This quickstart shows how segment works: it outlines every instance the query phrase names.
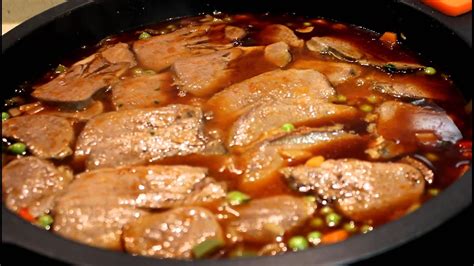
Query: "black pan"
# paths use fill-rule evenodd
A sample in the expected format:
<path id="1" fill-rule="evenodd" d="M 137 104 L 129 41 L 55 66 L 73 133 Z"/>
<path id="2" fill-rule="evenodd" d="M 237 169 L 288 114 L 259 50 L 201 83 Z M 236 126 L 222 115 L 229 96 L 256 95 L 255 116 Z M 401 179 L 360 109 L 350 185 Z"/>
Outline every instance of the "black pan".
<path id="1" fill-rule="evenodd" d="M 351 1 L 343 0 L 319 1 L 305 1 L 211 0 L 207 1 L 193 0 L 129 0 L 89 1 L 70 1 L 36 16 L 6 34 L 2 38 L 2 64 L 7 70 L 2 80 L 2 98 L 11 97 L 22 81 L 33 80 L 84 44 L 94 43 L 108 35 L 173 18 L 217 11 L 227 12 L 282 13 L 294 13 L 300 15 L 314 17 L 320 16 L 358 25 L 380 32 L 388 31 L 403 32 L 408 38 L 405 44 L 412 49 L 421 52 L 427 58 L 432 58 L 438 67 L 450 73 L 466 98 L 470 98 L 469 91 L 473 87 L 471 73 L 464 67 L 471 64 L 472 32 L 472 14 L 450 19 L 423 6 L 417 0 L 383 1 Z M 375 255 L 406 243 L 432 230 L 471 205 L 472 201 L 472 169 L 438 196 L 425 204 L 417 211 L 403 218 L 380 227 L 368 234 L 355 236 L 341 243 L 296 253 L 289 253 L 280 256 L 225 260 L 203 260 L 194 262 L 136 257 L 123 253 L 97 249 L 70 241 L 31 225 L 10 212 L 2 204 L 2 243 L 14 244 L 49 257 L 75 264 L 104 265 L 233 265 L 269 265 L 276 266 L 352 263 Z"/>

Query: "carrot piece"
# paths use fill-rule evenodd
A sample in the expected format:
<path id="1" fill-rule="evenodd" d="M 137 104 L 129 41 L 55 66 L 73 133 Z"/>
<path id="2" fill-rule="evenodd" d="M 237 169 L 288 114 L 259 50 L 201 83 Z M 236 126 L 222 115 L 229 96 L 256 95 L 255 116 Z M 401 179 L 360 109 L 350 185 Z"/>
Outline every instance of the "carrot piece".
<path id="1" fill-rule="evenodd" d="M 390 46 L 394 46 L 397 42 L 397 34 L 392 32 L 385 32 L 379 39 L 384 42 L 390 45 Z"/>
<path id="2" fill-rule="evenodd" d="M 349 237 L 349 233 L 346 231 L 341 229 L 323 235 L 322 240 L 321 238 L 321 243 L 326 244 L 332 244 L 337 243 L 343 241 Z"/>
<path id="3" fill-rule="evenodd" d="M 453 16 L 457 16 L 468 12 L 473 9 L 472 8 L 472 0 L 423 0 L 424 3 L 434 8 L 447 15 Z"/>
<path id="4" fill-rule="evenodd" d="M 24 208 L 20 209 L 18 213 L 20 217 L 21 217 L 25 220 L 30 221 L 28 222 L 33 222 L 35 219 L 30 213 L 27 208 Z"/>

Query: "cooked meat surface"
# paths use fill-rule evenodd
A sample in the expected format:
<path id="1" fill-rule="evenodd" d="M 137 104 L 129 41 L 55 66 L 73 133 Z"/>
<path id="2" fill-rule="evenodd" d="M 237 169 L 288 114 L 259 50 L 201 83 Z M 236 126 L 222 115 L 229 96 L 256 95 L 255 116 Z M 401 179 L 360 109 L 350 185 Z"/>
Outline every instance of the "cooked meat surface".
<path id="1" fill-rule="evenodd" d="M 321 99 L 323 100 L 335 95 L 335 91 L 325 76 L 318 72 L 313 70 L 297 70 L 292 69 L 288 70 L 278 70 L 267 72 L 239 83 L 233 85 L 216 94 L 209 99 L 208 105 L 214 108 L 216 119 L 222 118 L 229 119 L 245 112 L 255 104 L 262 100 L 275 99 L 275 100 L 288 98 L 292 99 L 304 97 L 308 96 L 316 100 Z"/>
<path id="2" fill-rule="evenodd" d="M 272 100 L 264 102 L 258 104 L 248 112 L 240 117 L 232 127 L 229 134 L 229 146 L 246 146 L 257 140 L 270 131 L 278 129 L 286 123 L 291 123 L 296 125 L 307 124 L 309 123 L 313 125 L 331 124 L 339 122 L 353 120 L 358 116 L 358 112 L 355 108 L 348 106 L 329 103 L 323 101 L 319 101 L 306 97 L 294 99 Z"/>
<path id="3" fill-rule="evenodd" d="M 235 69 L 229 68 L 229 64 L 243 54 L 242 50 L 238 48 L 233 48 L 228 50 L 223 50 L 208 54 L 195 56 L 177 60 L 172 66 L 172 70 L 174 74 L 174 80 L 179 89 L 197 96 L 205 96 L 210 95 L 223 88 L 230 85 L 228 82 L 235 73 Z"/>
<path id="4" fill-rule="evenodd" d="M 264 53 L 265 59 L 279 67 L 283 68 L 291 62 L 292 58 L 290 51 L 290 48 L 288 44 L 284 42 L 276 42 L 278 43 L 271 44 L 265 47 Z"/>
<path id="5" fill-rule="evenodd" d="M 230 40 L 232 41 L 236 41 L 241 39 L 245 37 L 247 33 L 246 32 L 245 30 L 239 27 L 231 26 L 226 26 L 225 29 L 225 37 Z"/>
<path id="6" fill-rule="evenodd" d="M 373 90 L 385 94 L 387 94 L 399 98 L 410 98 L 419 99 L 423 98 L 443 100 L 446 97 L 441 93 L 437 93 L 429 88 L 425 87 L 412 83 L 407 82 L 399 83 L 394 82 L 374 81 L 370 88 Z"/>
<path id="7" fill-rule="evenodd" d="M 17 139 L 26 144 L 31 152 L 36 156 L 42 158 L 49 158 L 60 159 L 71 155 L 73 152 L 70 146 L 75 138 L 74 131 L 70 122 L 65 118 L 44 114 L 45 115 L 40 114 L 38 115 L 22 116 L 13 118 L 6 121 L 2 122 L 2 136 Z"/>
<path id="8" fill-rule="evenodd" d="M 225 196 L 225 188 L 206 176 L 207 172 L 206 168 L 183 166 L 148 166 L 146 167 L 132 167 L 109 169 L 101 169 L 80 174 L 76 179 L 56 201 L 54 230 L 65 237 L 96 246 L 116 249 L 120 247 L 120 238 L 123 226 L 146 212 L 143 210 L 168 208 L 191 204 L 204 204 Z M 217 194 L 208 195 L 210 185 Z"/>
<path id="9" fill-rule="evenodd" d="M 79 121 L 87 121 L 96 116 L 103 113 L 104 111 L 104 104 L 100 101 L 94 101 L 90 106 L 82 110 L 70 111 L 72 110 L 48 110 L 41 113 L 42 114 L 47 114 L 61 117 L 68 118 Z"/>
<path id="10" fill-rule="evenodd" d="M 347 81 L 360 76 L 362 71 L 360 66 L 353 64 L 339 62 L 335 62 L 314 60 L 300 60 L 296 62 L 290 67 L 297 69 L 313 69 L 320 72 L 325 75 L 326 75 L 331 84 L 335 86 L 339 85 Z"/>
<path id="11" fill-rule="evenodd" d="M 227 225 L 227 232 L 236 237 L 246 241 L 257 243 L 268 243 L 276 240 L 276 238 L 301 226 L 311 217 L 315 209 L 315 205 L 304 199 L 285 195 L 283 196 L 277 196 L 253 200 L 246 204 L 236 208 L 238 215 Z"/>
<path id="12" fill-rule="evenodd" d="M 293 47 L 301 47 L 304 45 L 304 41 L 298 38 L 292 30 L 286 26 L 279 24 L 274 24 L 268 26 L 261 31 L 259 38 L 262 44 L 268 45 L 279 42 L 284 42 Z"/>
<path id="13" fill-rule="evenodd" d="M 54 205 L 54 198 L 73 180 L 72 172 L 65 167 L 56 167 L 51 162 L 34 157 L 24 157 L 15 160 L 6 165 L 2 170 L 2 186 L 4 203 L 12 211 L 17 212 L 25 208 L 34 218 L 50 211 Z"/>
<path id="14" fill-rule="evenodd" d="M 192 258 L 192 251 L 193 247 L 207 240 L 213 240 L 224 241 L 224 234 L 213 213 L 203 208 L 197 207 L 182 207 L 161 213 L 148 215 L 144 216 L 128 225 L 125 230 L 123 237 L 125 248 L 129 253 L 162 258 L 167 258 L 188 259 Z"/>
<path id="15" fill-rule="evenodd" d="M 128 44 L 123 43 L 119 43 L 109 47 L 108 47 L 101 52 L 101 55 L 109 62 L 113 64 L 124 63 L 128 63 L 130 67 L 134 67 L 137 63 L 135 57 Z"/>
<path id="16" fill-rule="evenodd" d="M 135 109 L 106 113 L 96 117 L 89 121 L 79 136 L 77 141 L 75 155 L 79 157 L 85 157 L 87 169 L 143 164 L 172 156 L 197 153 L 203 150 L 205 146 L 205 138 L 202 131 L 203 123 L 201 110 L 195 107 L 183 105 L 171 105 L 166 107 L 158 108 Z"/>
<path id="17" fill-rule="evenodd" d="M 112 101 L 116 110 L 121 110 L 143 108 L 154 107 L 158 107 L 162 106 L 170 101 L 169 92 L 171 90 L 171 86 L 172 79 L 170 73 L 162 73 L 164 74 L 150 75 L 145 75 L 126 79 L 114 85 L 112 89 Z"/>
<path id="18" fill-rule="evenodd" d="M 423 193 L 425 184 L 423 175 L 417 168 L 401 163 L 378 163 L 361 161 L 353 159 L 327 160 L 319 167 L 311 167 L 303 166 L 288 168 L 282 170 L 292 187 L 299 192 L 313 192 L 323 199 L 334 201 L 341 212 L 348 217 L 357 221 L 375 220 L 405 209 L 418 202 Z"/>
<path id="19" fill-rule="evenodd" d="M 380 106 L 377 111 L 379 117 L 377 123 L 377 132 L 385 138 L 391 140 L 397 141 L 403 144 L 416 144 L 417 140 L 416 133 L 425 133 L 429 132 L 433 133 L 438 137 L 439 141 L 443 141 L 455 143 L 462 138 L 462 134 L 449 116 L 444 111 L 436 110 L 433 108 L 417 106 L 406 103 L 391 101 L 387 101 Z M 396 122 L 403 121 L 403 123 Z"/>

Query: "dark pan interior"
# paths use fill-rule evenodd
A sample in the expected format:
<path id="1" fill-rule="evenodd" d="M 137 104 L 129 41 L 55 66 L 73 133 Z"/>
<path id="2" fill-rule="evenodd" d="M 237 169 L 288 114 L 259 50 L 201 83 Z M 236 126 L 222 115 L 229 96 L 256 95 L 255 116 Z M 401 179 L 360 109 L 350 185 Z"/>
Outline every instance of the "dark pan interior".
<path id="1" fill-rule="evenodd" d="M 78 0 L 69 2 L 36 17 L 2 37 L 2 62 L 9 70 L 3 79 L 2 98 L 11 97 L 22 82 L 35 79 L 58 63 L 62 59 L 85 44 L 92 44 L 111 34 L 117 33 L 172 18 L 220 11 L 230 13 L 248 12 L 257 13 L 294 13 L 298 15 L 314 17 L 324 17 L 361 26 L 378 32 L 391 31 L 404 33 L 408 39 L 404 43 L 412 50 L 421 52 L 423 57 L 432 59 L 437 67 L 452 75 L 454 80 L 465 96 L 469 99 L 472 82 L 466 67 L 471 61 L 472 34 L 458 30 L 456 33 L 433 18 L 411 7 L 416 1 L 369 1 L 347 1 L 343 0 L 319 1 L 267 1 L 247 0 L 231 1 L 213 0 L 209 1 L 191 0 L 138 0 L 82 1 Z M 420 210 L 404 218 L 381 227 L 367 235 L 356 236 L 340 244 L 274 257 L 216 261 L 201 261 L 192 263 L 192 265 L 306 265 L 326 263 L 342 263 L 356 261 L 379 253 L 409 241 L 434 228 L 472 203 L 472 170 L 438 197 L 425 204 Z M 16 244 L 50 257 L 76 264 L 123 265 L 191 265 L 190 262 L 159 260 L 140 257 L 134 257 L 121 253 L 96 249 L 71 242 L 48 232 L 35 228 L 14 215 L 2 206 L 2 229 L 3 241 Z M 463 20 L 473 21 L 472 17 Z"/>

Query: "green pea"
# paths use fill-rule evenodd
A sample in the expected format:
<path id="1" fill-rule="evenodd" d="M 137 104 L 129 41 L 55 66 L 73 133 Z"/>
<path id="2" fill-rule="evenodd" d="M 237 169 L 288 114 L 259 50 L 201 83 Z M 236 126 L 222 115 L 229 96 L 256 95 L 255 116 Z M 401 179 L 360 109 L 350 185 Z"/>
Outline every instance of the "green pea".
<path id="1" fill-rule="evenodd" d="M 6 112 L 2 112 L 2 121 L 4 121 L 10 118 L 10 115 Z"/>
<path id="2" fill-rule="evenodd" d="M 367 99 L 370 103 L 374 104 L 378 102 L 379 99 L 378 98 L 376 95 L 369 95 L 371 96 L 367 97 Z"/>
<path id="3" fill-rule="evenodd" d="M 211 254 L 218 250 L 220 248 L 224 246 L 224 242 L 218 239 L 208 239 L 195 246 L 192 248 L 192 252 L 195 258 L 202 258 Z"/>
<path id="4" fill-rule="evenodd" d="M 344 95 L 340 94 L 336 96 L 335 95 L 334 102 L 339 103 L 345 103 L 347 101 L 347 97 Z"/>
<path id="5" fill-rule="evenodd" d="M 132 70 L 132 71 L 134 75 L 139 75 L 143 74 L 144 70 L 141 68 L 137 68 L 139 67 L 135 68 Z"/>
<path id="6" fill-rule="evenodd" d="M 435 75 L 437 72 L 435 68 L 431 67 L 425 67 L 424 69 L 424 73 L 427 75 Z"/>
<path id="7" fill-rule="evenodd" d="M 314 218 L 310 220 L 310 226 L 314 228 L 322 228 L 320 227 L 324 226 L 324 220 L 318 217 L 319 218 Z"/>
<path id="8" fill-rule="evenodd" d="M 249 196 L 239 191 L 232 191 L 227 194 L 227 201 L 232 205 L 239 205 L 244 203 L 250 200 L 252 198 Z"/>
<path id="9" fill-rule="evenodd" d="M 140 40 L 148 39 L 148 38 L 152 37 L 150 34 L 144 31 L 144 32 L 141 33 L 138 38 Z"/>
<path id="10" fill-rule="evenodd" d="M 285 123 L 287 124 L 282 125 L 282 130 L 286 132 L 292 132 L 295 128 L 295 126 L 294 125 L 290 123 Z"/>
<path id="11" fill-rule="evenodd" d="M 360 232 L 364 234 L 365 234 L 373 230 L 373 227 L 369 225 L 363 225 L 362 227 L 361 225 Z"/>
<path id="12" fill-rule="evenodd" d="M 290 238 L 288 242 L 288 246 L 294 251 L 304 250 L 308 248 L 309 244 L 307 240 L 302 236 L 295 236 L 291 238 Z"/>
<path id="13" fill-rule="evenodd" d="M 314 232 L 310 232 L 307 236 L 308 241 L 314 245 L 318 245 L 321 241 L 322 234 L 318 231 L 312 231 Z"/>
<path id="14" fill-rule="evenodd" d="M 359 107 L 363 112 L 367 112 L 368 113 L 373 111 L 374 110 L 373 106 L 372 106 L 368 104 L 364 104 Z"/>
<path id="15" fill-rule="evenodd" d="M 440 192 L 440 190 L 438 189 L 432 188 L 428 190 L 428 194 L 433 197 L 437 196 Z"/>
<path id="16" fill-rule="evenodd" d="M 340 222 L 342 218 L 341 216 L 335 213 L 330 213 L 325 216 L 326 223 L 329 227 L 333 227 L 337 226 Z"/>
<path id="17" fill-rule="evenodd" d="M 8 149 L 11 152 L 20 155 L 25 153 L 26 151 L 26 145 L 24 143 L 18 142 L 9 146 Z"/>
<path id="18" fill-rule="evenodd" d="M 305 196 L 304 199 L 309 202 L 312 203 L 316 203 L 316 197 L 314 196 Z"/>
<path id="19" fill-rule="evenodd" d="M 322 215 L 326 215 L 333 212 L 333 209 L 330 207 L 328 206 L 323 207 L 320 211 L 320 212 Z"/>
<path id="20" fill-rule="evenodd" d="M 351 222 L 345 223 L 343 226 L 344 230 L 345 230 L 350 233 L 353 233 L 357 231 L 357 228 L 354 222 L 352 220 Z"/>
<path id="21" fill-rule="evenodd" d="M 304 22 L 303 25 L 306 26 L 310 26 L 313 24 L 310 22 Z"/>
<path id="22" fill-rule="evenodd" d="M 41 215 L 38 219 L 38 222 L 43 228 L 48 229 L 49 229 L 54 220 L 53 220 L 52 216 L 51 216 L 47 214 L 43 214 L 45 215 Z"/>

